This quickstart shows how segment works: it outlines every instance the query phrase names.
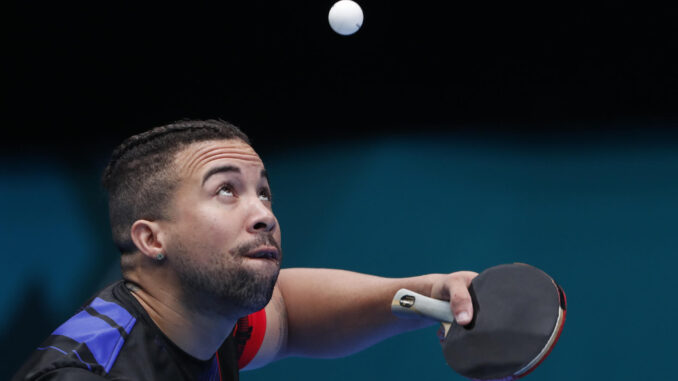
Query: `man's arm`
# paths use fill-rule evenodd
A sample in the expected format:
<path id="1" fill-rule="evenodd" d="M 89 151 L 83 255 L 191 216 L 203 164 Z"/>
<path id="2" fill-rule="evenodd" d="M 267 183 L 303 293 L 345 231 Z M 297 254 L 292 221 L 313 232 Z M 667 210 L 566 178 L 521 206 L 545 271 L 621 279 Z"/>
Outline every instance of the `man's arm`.
<path id="1" fill-rule="evenodd" d="M 432 325 L 430 321 L 423 319 L 401 319 L 392 314 L 390 308 L 391 300 L 397 290 L 404 288 L 439 299 L 451 300 L 451 308 L 459 324 L 467 324 L 472 318 L 472 303 L 467 288 L 476 273 L 466 271 L 449 274 L 432 274 L 408 278 L 385 278 L 342 270 L 300 269 L 282 269 L 271 301 L 266 308 L 267 320 L 266 334 L 259 353 L 246 369 L 253 369 L 287 356 L 298 356 L 328 358 L 345 356 L 364 349 L 380 341 L 397 334 Z M 459 316 L 465 312 L 467 317 Z"/>

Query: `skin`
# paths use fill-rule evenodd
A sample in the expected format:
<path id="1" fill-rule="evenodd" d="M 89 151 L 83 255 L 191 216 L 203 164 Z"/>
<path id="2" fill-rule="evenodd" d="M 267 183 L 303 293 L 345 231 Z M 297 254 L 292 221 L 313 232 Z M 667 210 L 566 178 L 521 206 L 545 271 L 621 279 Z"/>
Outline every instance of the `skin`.
<path id="1" fill-rule="evenodd" d="M 132 293 L 162 331 L 178 346 L 197 359 L 210 359 L 232 330 L 238 318 L 258 310 L 265 305 L 267 317 L 266 333 L 261 349 L 246 369 L 251 369 L 288 356 L 337 357 L 356 352 L 393 335 L 431 325 L 429 320 L 396 318 L 390 311 L 391 299 L 397 290 L 404 287 L 434 298 L 451 301 L 450 306 L 459 323 L 466 324 L 471 321 L 473 310 L 467 288 L 476 273 L 464 271 L 447 274 L 431 274 L 409 278 L 391 279 L 333 269 L 280 269 L 281 251 L 277 259 L 256 259 L 245 256 L 237 249 L 255 242 L 267 250 L 279 250 L 281 243 L 280 227 L 272 209 L 263 162 L 250 146 L 239 140 L 219 140 L 191 144 L 175 155 L 175 167 L 180 180 L 169 208 L 169 217 L 165 220 L 137 220 L 131 228 L 131 236 L 141 255 L 136 267 L 124 276 L 133 286 Z M 186 285 L 181 275 L 187 265 L 206 271 L 215 267 L 215 262 L 226 269 L 238 268 L 266 280 L 277 279 L 270 301 L 257 305 L 230 300 L 207 292 L 186 292 Z M 205 175 L 213 169 L 226 167 L 232 170 L 214 174 L 205 181 Z M 160 263 L 154 258 L 162 252 L 167 258 Z M 263 245 L 257 240 L 264 236 L 269 238 Z M 228 189 L 224 188 L 225 182 L 233 185 Z"/>

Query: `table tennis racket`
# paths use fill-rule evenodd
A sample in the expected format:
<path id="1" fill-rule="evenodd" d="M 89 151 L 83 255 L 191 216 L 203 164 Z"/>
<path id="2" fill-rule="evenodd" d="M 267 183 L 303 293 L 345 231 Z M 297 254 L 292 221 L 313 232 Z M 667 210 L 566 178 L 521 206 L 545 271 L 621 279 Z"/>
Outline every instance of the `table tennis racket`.
<path id="1" fill-rule="evenodd" d="M 444 356 L 448 365 L 463 376 L 478 380 L 512 380 L 525 376 L 537 367 L 551 351 L 559 337 L 565 321 L 566 311 L 566 297 L 561 287 L 549 276 L 538 268 L 529 265 L 516 263 L 500 265 L 487 269 L 473 279 L 469 288 L 474 308 L 473 319 L 468 325 L 462 326 L 456 323 L 452 314 L 449 301 L 443 301 L 424 296 L 406 289 L 399 290 L 394 296 L 391 308 L 394 314 L 404 317 L 425 317 L 441 322 L 445 337 L 441 341 Z"/>

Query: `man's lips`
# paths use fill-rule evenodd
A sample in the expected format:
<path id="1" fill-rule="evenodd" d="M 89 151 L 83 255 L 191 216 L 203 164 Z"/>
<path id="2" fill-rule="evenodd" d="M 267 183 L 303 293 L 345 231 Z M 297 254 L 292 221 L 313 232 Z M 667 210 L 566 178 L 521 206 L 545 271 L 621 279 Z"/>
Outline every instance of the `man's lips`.
<path id="1" fill-rule="evenodd" d="M 280 258 L 280 254 L 277 248 L 270 246 L 265 246 L 256 249 L 245 254 L 245 257 L 257 259 L 269 259 L 278 261 Z"/>

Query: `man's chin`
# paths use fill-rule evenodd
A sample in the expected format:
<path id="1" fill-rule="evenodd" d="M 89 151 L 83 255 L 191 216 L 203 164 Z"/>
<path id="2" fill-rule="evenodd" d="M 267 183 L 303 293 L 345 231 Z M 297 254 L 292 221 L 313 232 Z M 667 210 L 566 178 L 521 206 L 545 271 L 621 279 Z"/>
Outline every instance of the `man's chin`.
<path id="1" fill-rule="evenodd" d="M 280 265 L 278 261 L 269 259 L 256 259 L 244 258 L 240 262 L 221 267 L 210 268 L 191 266 L 181 266 L 177 269 L 184 287 L 183 300 L 192 308 L 209 313 L 215 313 L 232 316 L 236 315 L 240 316 L 257 311 L 266 306 L 270 300 L 280 271 Z"/>
<path id="2" fill-rule="evenodd" d="M 250 272 L 251 276 L 247 282 L 240 283 L 237 289 L 231 289 L 227 292 L 221 295 L 225 304 L 237 305 L 246 313 L 253 313 L 265 307 L 269 302 L 272 296 L 279 272 L 279 265 L 263 264 L 269 270 L 263 272 L 261 268 L 254 272 Z"/>

